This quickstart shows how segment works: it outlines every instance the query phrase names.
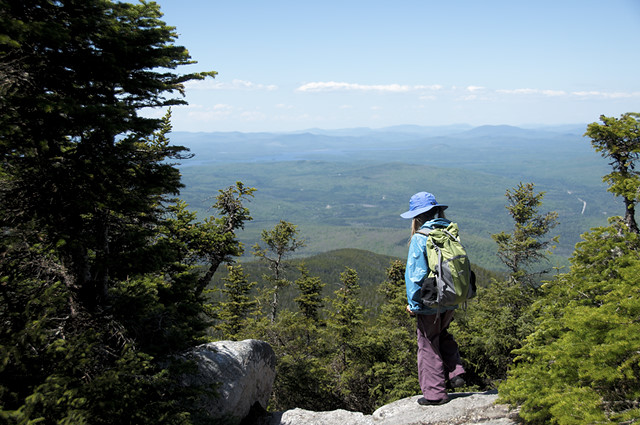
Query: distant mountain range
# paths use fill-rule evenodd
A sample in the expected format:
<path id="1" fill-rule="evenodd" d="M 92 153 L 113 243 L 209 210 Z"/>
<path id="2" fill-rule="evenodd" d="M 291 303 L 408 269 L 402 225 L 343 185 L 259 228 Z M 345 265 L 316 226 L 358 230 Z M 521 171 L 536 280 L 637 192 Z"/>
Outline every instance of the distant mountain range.
<path id="1" fill-rule="evenodd" d="M 582 145 L 581 153 L 591 152 L 590 144 L 581 137 L 587 126 L 571 125 L 524 128 L 503 125 L 474 127 L 463 124 L 455 125 L 427 127 L 409 125 L 389 127 L 379 129 L 359 128 L 331 130 L 313 129 L 299 132 L 273 133 L 212 132 L 206 133 L 175 132 L 170 135 L 174 144 L 186 146 L 196 154 L 195 163 L 212 162 L 314 160 L 344 161 L 359 160 L 394 160 L 416 162 L 416 148 L 427 152 L 430 147 L 446 146 L 465 151 L 482 146 L 513 145 L 518 141 L 536 142 L 538 148 L 544 146 L 547 150 L 549 144 L 557 148 L 566 147 L 568 142 L 576 146 Z M 521 147 L 525 150 L 530 149 L 529 143 L 524 143 Z"/>

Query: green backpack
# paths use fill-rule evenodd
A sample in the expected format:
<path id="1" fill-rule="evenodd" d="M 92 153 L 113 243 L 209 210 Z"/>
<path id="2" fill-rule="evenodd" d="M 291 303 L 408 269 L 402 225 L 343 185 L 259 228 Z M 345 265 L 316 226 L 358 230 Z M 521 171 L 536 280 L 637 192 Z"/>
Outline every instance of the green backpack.
<path id="1" fill-rule="evenodd" d="M 469 299 L 475 297 L 476 293 L 475 274 L 471 269 L 470 262 L 465 249 L 461 243 L 458 234 L 458 227 L 456 223 L 450 223 L 446 228 L 442 227 L 431 229 L 422 229 L 417 232 L 427 236 L 426 251 L 427 263 L 429 267 L 429 274 L 422 284 L 421 295 L 422 304 L 427 307 L 434 308 L 463 304 Z"/>

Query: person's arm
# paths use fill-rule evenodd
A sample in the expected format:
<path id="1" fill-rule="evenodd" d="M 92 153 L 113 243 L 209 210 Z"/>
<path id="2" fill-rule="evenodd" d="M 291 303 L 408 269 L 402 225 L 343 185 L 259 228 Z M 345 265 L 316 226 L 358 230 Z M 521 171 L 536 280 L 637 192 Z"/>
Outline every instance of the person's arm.
<path id="1" fill-rule="evenodd" d="M 422 309 L 423 307 L 420 300 L 420 293 L 423 281 L 428 273 L 428 268 L 424 252 L 424 248 L 426 244 L 426 236 L 417 234 L 412 237 L 407 258 L 405 277 L 405 281 L 408 304 L 407 310 L 414 313 Z"/>

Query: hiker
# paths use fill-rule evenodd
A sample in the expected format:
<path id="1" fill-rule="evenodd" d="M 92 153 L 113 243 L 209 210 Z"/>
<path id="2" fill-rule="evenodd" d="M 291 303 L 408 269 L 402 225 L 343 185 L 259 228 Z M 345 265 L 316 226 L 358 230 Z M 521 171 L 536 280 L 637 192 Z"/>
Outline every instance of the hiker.
<path id="1" fill-rule="evenodd" d="M 452 222 L 445 218 L 444 211 L 449 206 L 437 203 L 434 195 L 427 192 L 418 192 L 410 198 L 410 210 L 400 215 L 406 219 L 412 219 L 411 238 L 406 267 L 405 280 L 408 303 L 406 311 L 417 319 L 417 336 L 418 346 L 417 357 L 419 382 L 423 395 L 417 402 L 422 405 L 437 405 L 447 403 L 450 399 L 446 392 L 447 384 L 452 388 L 463 386 L 465 382 L 461 375 L 465 372 L 462 366 L 457 344 L 447 329 L 453 318 L 456 305 L 448 306 L 426 307 L 421 300 L 422 285 L 429 273 L 426 251 L 427 236 L 417 232 L 421 229 L 430 229 L 447 226 Z"/>

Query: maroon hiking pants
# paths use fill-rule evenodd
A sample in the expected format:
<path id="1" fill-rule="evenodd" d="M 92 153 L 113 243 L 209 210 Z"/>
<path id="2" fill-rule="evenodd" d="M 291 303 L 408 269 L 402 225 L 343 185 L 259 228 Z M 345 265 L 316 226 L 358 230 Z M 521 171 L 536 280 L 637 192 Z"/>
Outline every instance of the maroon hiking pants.
<path id="1" fill-rule="evenodd" d="M 424 396 L 427 400 L 439 400 L 446 397 L 446 381 L 464 373 L 457 344 L 447 329 L 453 318 L 455 310 L 450 310 L 434 315 L 417 315 L 417 335 L 418 347 L 417 358 L 419 383 Z"/>

